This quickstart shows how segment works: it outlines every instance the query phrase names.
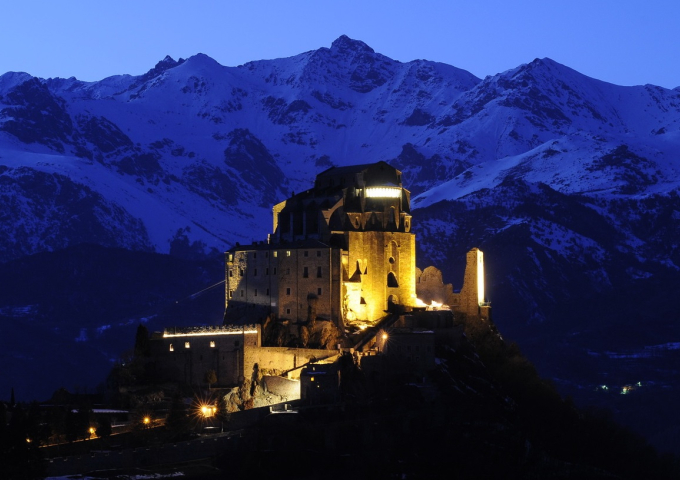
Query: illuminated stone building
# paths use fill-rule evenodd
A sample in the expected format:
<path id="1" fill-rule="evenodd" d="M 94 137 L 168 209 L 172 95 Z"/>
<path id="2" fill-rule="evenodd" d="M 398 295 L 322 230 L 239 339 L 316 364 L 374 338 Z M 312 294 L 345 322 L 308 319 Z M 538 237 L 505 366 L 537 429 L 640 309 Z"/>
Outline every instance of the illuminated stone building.
<path id="1" fill-rule="evenodd" d="M 296 380 L 305 365 L 331 363 L 344 351 L 364 358 L 368 370 L 384 373 L 386 368 L 396 375 L 406 372 L 418 376 L 434 366 L 434 343 L 455 338 L 453 317 L 457 312 L 490 319 L 490 307 L 484 300 L 484 269 L 482 252 L 476 248 L 468 252 L 463 288 L 456 294 L 450 284 L 444 285 L 440 270 L 430 266 L 422 272 L 415 267 L 415 235 L 411 232 L 410 192 L 403 187 L 401 172 L 384 162 L 371 164 L 330 168 L 317 176 L 313 187 L 274 206 L 272 232 L 266 240 L 247 245 L 237 245 L 225 253 L 225 313 L 223 326 L 171 329 L 155 333 L 152 339 L 152 355 L 158 377 L 193 385 L 202 383 L 207 371 L 215 370 L 218 385 L 232 385 L 257 377 L 259 371 Z M 375 325 L 392 333 L 389 348 L 375 334 L 378 329 L 363 329 Z M 416 288 L 421 298 L 433 304 L 427 307 L 416 298 Z M 452 306 L 437 312 L 436 302 Z"/>
<path id="2" fill-rule="evenodd" d="M 384 162 L 372 164 L 330 168 L 318 175 L 313 188 L 295 195 L 273 207 L 273 228 L 268 240 L 246 246 L 237 245 L 226 253 L 225 323 L 262 322 L 267 318 L 295 323 L 325 320 L 332 322 L 342 331 L 345 325 L 355 323 L 372 324 L 383 318 L 392 305 L 412 306 L 415 298 L 415 235 L 411 233 L 410 192 L 402 186 L 401 172 Z"/>

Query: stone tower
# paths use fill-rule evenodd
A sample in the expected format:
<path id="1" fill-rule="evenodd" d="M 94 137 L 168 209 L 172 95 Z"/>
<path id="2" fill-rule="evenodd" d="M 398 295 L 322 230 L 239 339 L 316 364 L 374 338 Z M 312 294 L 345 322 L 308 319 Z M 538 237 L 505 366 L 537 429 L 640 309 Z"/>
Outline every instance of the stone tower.
<path id="1" fill-rule="evenodd" d="M 459 310 L 469 315 L 477 315 L 483 318 L 490 319 L 490 305 L 485 299 L 485 274 L 484 267 L 483 252 L 477 248 L 474 248 L 467 253 L 466 260 L 466 267 L 464 277 L 463 286 L 460 292 L 458 300 Z"/>
<path id="2" fill-rule="evenodd" d="M 411 233 L 410 192 L 402 186 L 401 172 L 384 162 L 371 164 L 331 168 L 318 175 L 313 188 L 293 196 L 273 207 L 273 230 L 267 240 L 246 246 L 237 246 L 226 252 L 226 299 L 225 322 L 263 321 L 267 318 L 294 323 L 312 322 L 317 319 L 332 321 L 340 328 L 349 323 L 372 324 L 383 318 L 392 305 L 412 306 L 415 298 L 415 235 Z"/>

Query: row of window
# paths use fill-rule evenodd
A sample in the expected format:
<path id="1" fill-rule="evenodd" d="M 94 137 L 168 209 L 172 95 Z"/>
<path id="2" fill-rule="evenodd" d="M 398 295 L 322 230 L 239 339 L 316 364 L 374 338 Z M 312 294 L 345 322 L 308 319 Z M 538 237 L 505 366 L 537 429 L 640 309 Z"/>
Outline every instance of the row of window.
<path id="1" fill-rule="evenodd" d="M 322 288 L 320 287 L 318 288 L 317 289 L 317 295 L 321 296 L 322 294 Z M 291 288 L 289 287 L 287 288 L 286 289 L 286 295 L 291 295 Z M 241 289 L 240 292 L 240 297 L 244 297 L 245 295 L 245 290 Z M 258 295 L 258 289 L 254 289 L 253 292 L 253 296 L 257 297 Z M 234 291 L 230 289 L 229 294 L 229 298 L 233 298 L 233 295 Z M 270 295 L 270 289 L 266 289 L 265 297 Z"/>
<path id="2" fill-rule="evenodd" d="M 306 250 L 302 252 L 304 257 L 309 257 L 309 252 L 310 251 Z M 316 250 L 316 256 L 321 258 L 322 254 L 321 250 Z M 291 251 L 286 249 L 285 254 L 288 257 L 292 256 L 291 255 Z M 274 257 L 278 257 L 278 251 L 273 251 L 273 255 Z M 253 252 L 252 254 L 252 258 L 257 258 L 257 252 Z M 265 254 L 265 258 L 268 258 L 268 250 L 263 253 Z M 230 254 L 230 256 L 229 260 L 232 261 L 233 259 Z"/>
<path id="3" fill-rule="evenodd" d="M 323 271 L 321 266 L 318 266 L 316 272 L 316 278 L 323 278 L 322 271 Z M 309 267 L 303 267 L 303 278 L 309 278 Z M 240 277 L 244 276 L 244 269 L 239 268 L 239 275 Z M 254 267 L 253 272 L 253 276 L 258 276 L 258 269 Z M 270 269 L 265 267 L 265 276 L 268 276 L 270 273 Z M 277 268 L 273 266 L 273 276 L 277 275 Z M 290 268 L 286 268 L 286 274 L 290 276 Z M 229 270 L 229 276 L 233 278 L 233 270 Z"/>
<path id="4" fill-rule="evenodd" d="M 185 342 L 184 343 L 184 348 L 186 349 L 190 349 L 191 347 L 191 342 L 187 341 Z M 210 341 L 209 343 L 209 347 L 211 348 L 215 348 L 216 346 L 216 342 L 214 341 Z M 173 352 L 174 350 L 174 344 L 170 343 L 172 344 L 169 344 L 169 351 Z M 239 345 L 239 341 L 234 341 L 234 346 L 238 347 Z"/>

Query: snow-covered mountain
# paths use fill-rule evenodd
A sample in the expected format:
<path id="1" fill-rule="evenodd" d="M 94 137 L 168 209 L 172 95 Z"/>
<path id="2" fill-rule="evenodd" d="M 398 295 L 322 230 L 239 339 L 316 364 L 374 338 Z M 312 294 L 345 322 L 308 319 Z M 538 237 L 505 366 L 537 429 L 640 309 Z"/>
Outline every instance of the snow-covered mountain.
<path id="1" fill-rule="evenodd" d="M 588 361 L 623 348 L 631 352 L 680 340 L 677 315 L 666 302 L 680 286 L 680 91 L 651 86 L 621 87 L 590 78 L 549 59 L 539 59 L 482 80 L 453 66 L 422 60 L 400 63 L 377 53 L 364 43 L 343 36 L 325 48 L 282 59 L 251 62 L 238 67 L 224 67 L 202 53 L 179 62 L 167 57 L 142 76 L 114 76 L 94 83 L 74 79 L 39 79 L 24 73 L 5 73 L 0 79 L 0 262 L 85 243 L 193 258 L 225 250 L 234 243 L 264 239 L 271 228 L 271 205 L 310 186 L 315 175 L 328 167 L 385 160 L 401 169 L 413 194 L 414 226 L 419 241 L 418 266 L 437 265 L 459 289 L 465 252 L 475 245 L 486 251 L 489 293 L 501 331 L 518 340 L 543 371 L 571 389 L 603 382 L 603 373 Z M 647 370 L 645 374 L 659 385 L 667 380 Z M 565 356 L 584 360 L 564 363 Z M 634 381 L 622 375 L 618 383 Z"/>

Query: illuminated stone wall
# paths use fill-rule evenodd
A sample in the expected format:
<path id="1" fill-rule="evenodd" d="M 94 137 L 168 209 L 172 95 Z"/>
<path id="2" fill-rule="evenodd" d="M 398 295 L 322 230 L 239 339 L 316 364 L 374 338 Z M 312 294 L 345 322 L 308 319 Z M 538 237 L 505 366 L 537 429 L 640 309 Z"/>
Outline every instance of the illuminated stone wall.
<path id="1" fill-rule="evenodd" d="M 485 276 L 483 256 L 483 252 L 477 248 L 473 248 L 467 253 L 466 260 L 466 267 L 464 277 L 463 286 L 460 293 L 452 295 L 452 306 L 456 310 L 471 316 L 478 316 L 482 318 L 490 319 L 491 312 L 490 305 L 486 302 L 485 293 Z"/>
<path id="2" fill-rule="evenodd" d="M 415 294 L 415 237 L 412 233 L 369 231 L 367 232 L 348 232 L 348 250 L 344 252 L 343 265 L 346 270 L 346 279 L 343 290 L 343 307 L 345 311 L 345 317 L 348 321 L 363 320 L 374 322 L 386 315 L 385 311 L 391 298 L 392 303 L 403 305 L 412 305 Z"/>
<path id="3" fill-rule="evenodd" d="M 244 354 L 244 366 L 243 371 L 246 378 L 250 379 L 255 369 L 255 364 L 258 364 L 258 370 L 266 374 L 280 374 L 292 370 L 291 374 L 291 378 L 299 378 L 300 371 L 300 367 L 313 359 L 331 361 L 338 357 L 338 350 L 327 350 L 311 349 L 276 347 L 264 347 L 256 348 L 246 347 Z"/>
<path id="4" fill-rule="evenodd" d="M 318 319 L 332 321 L 341 332 L 348 322 L 373 323 L 384 317 L 391 304 L 409 306 L 415 303 L 415 235 L 411 233 L 410 192 L 402 187 L 400 171 L 383 162 L 371 164 L 332 168 L 318 175 L 313 188 L 297 194 L 273 207 L 273 230 L 267 241 L 245 246 L 237 246 L 226 253 L 226 302 L 225 323 L 257 322 L 264 323 L 268 318 L 287 325 L 304 323 Z"/>
<path id="5" fill-rule="evenodd" d="M 227 312 L 227 323 L 237 323 L 242 320 L 262 322 L 266 316 L 272 314 L 275 318 L 306 321 L 313 312 L 316 318 L 332 320 L 337 323 L 340 313 L 339 299 L 340 293 L 340 251 L 321 244 L 298 248 L 277 248 L 273 245 L 267 246 L 272 249 L 246 249 L 227 254 L 225 292 Z"/>

